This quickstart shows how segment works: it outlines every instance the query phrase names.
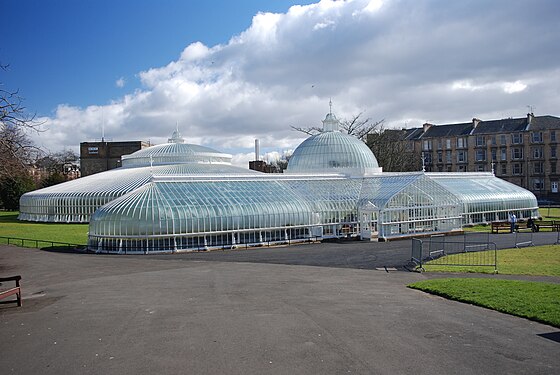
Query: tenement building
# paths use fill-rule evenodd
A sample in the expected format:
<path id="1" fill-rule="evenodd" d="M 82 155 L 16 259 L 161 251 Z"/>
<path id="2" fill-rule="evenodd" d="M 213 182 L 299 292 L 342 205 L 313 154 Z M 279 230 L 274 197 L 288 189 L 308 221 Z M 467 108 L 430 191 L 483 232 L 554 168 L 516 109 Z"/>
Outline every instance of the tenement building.
<path id="1" fill-rule="evenodd" d="M 526 117 L 484 121 L 473 117 L 472 122 L 453 124 L 436 125 L 427 123 L 421 128 L 407 129 L 405 134 L 406 140 L 411 142 L 416 154 L 422 155 L 425 170 L 429 172 L 493 172 L 498 177 L 532 191 L 541 202 L 560 202 L 559 186 L 558 159 L 560 131 L 560 118 L 553 116 L 535 116 L 530 112 Z"/>

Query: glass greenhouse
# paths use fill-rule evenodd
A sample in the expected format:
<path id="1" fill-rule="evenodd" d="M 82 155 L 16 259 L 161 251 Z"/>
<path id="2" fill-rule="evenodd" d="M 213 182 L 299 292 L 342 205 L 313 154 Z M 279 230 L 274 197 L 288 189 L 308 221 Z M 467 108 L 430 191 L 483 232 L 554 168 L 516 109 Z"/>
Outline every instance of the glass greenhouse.
<path id="1" fill-rule="evenodd" d="M 88 176 L 24 194 L 20 200 L 20 220 L 44 222 L 87 223 L 94 212 L 100 207 L 111 201 L 148 183 L 152 175 L 183 175 L 218 174 L 222 175 L 251 173 L 251 171 L 231 165 L 231 155 L 198 145 L 185 144 L 177 130 L 167 144 L 153 146 L 122 157 L 122 167 Z"/>
<path id="2" fill-rule="evenodd" d="M 285 174 L 266 174 L 235 167 L 230 164 L 231 156 L 205 147 L 181 143 L 178 133 L 172 137 L 169 144 L 151 147 L 122 158 L 124 167 L 26 194 L 21 199 L 21 219 L 39 221 L 90 222 L 88 248 L 95 252 L 130 253 L 173 252 L 218 248 L 231 248 L 345 237 L 358 237 L 365 240 L 387 240 L 411 236 L 461 231 L 463 225 L 505 219 L 510 210 L 521 218 L 537 217 L 536 197 L 527 190 L 495 177 L 492 173 L 383 173 L 374 155 L 362 141 L 338 131 L 338 121 L 330 112 L 323 122 L 323 132 L 307 139 L 295 150 Z"/>

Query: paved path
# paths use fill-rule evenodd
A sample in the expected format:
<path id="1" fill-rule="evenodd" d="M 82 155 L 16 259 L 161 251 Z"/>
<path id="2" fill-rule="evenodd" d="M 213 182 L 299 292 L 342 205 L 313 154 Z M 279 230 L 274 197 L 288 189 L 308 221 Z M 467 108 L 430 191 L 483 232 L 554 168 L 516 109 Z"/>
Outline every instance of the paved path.
<path id="1" fill-rule="evenodd" d="M 311 245 L 286 248 L 160 256 L 117 256 L 51 252 L 0 245 L 0 275 L 23 275 L 24 307 L 0 306 L 0 372 L 8 374 L 319 374 L 397 374 L 404 373 L 427 374 L 555 374 L 560 372 L 560 332 L 556 328 L 477 307 L 451 301 L 406 288 L 406 284 L 427 278 L 426 274 L 372 270 L 371 264 L 390 263 L 392 249 L 405 257 L 410 248 L 394 242 L 383 249 L 355 243 Z M 270 263 L 261 261 L 266 254 Z"/>

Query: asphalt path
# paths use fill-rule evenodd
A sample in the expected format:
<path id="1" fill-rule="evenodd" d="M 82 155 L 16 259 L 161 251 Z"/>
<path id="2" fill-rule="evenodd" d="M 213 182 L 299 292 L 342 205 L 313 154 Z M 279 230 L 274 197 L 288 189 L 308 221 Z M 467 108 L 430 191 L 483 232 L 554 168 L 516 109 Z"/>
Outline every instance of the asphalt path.
<path id="1" fill-rule="evenodd" d="M 74 253 L 0 246 L 0 276 L 22 274 L 23 308 L 0 304 L 0 374 L 340 374 L 344 373 L 371 374 L 555 374 L 560 372 L 560 330 L 547 325 L 426 294 L 406 287 L 409 283 L 440 275 L 391 270 L 407 261 L 410 255 L 410 240 L 385 243 L 342 242 L 273 248 L 166 255 L 126 256 Z"/>

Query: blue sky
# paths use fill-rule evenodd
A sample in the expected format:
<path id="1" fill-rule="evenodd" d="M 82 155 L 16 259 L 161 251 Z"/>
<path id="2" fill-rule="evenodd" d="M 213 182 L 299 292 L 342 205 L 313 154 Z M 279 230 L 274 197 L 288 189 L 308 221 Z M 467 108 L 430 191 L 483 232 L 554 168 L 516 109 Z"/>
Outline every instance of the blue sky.
<path id="1" fill-rule="evenodd" d="M 260 11 L 285 12 L 293 4 L 304 4 L 310 2 L 279 0 L 269 1 L 247 0 L 231 1 L 215 0 L 193 1 L 159 0 L 92 0 L 1 0 L 0 9 L 4 16 L 0 27 L 3 37 L 0 46 L 0 62 L 10 65 L 8 73 L 2 73 L 0 80 L 7 87 L 20 90 L 28 108 L 40 115 L 50 115 L 61 102 L 83 107 L 92 104 L 104 104 L 141 85 L 135 74 L 143 70 L 164 65 L 175 59 L 188 44 L 199 41 L 207 45 L 226 43 L 234 35 L 249 27 L 253 16 Z M 124 87 L 117 87 L 115 82 L 122 77 L 125 83 Z"/>
<path id="2" fill-rule="evenodd" d="M 7 90 L 19 89 L 29 110 L 36 113 L 44 125 L 44 132 L 31 135 L 38 145 L 54 152 L 66 147 L 77 150 L 80 142 L 100 138 L 102 126 L 107 137 L 116 140 L 149 140 L 155 143 L 165 142 L 177 124 L 189 143 L 202 144 L 234 155 L 235 164 L 246 166 L 251 157 L 255 137 L 261 140 L 261 148 L 268 158 L 296 147 L 305 137 L 290 126 L 318 126 L 328 111 L 331 98 L 334 113 L 343 120 L 358 114 L 376 121 L 384 119 L 386 127 L 415 127 L 427 122 L 438 124 L 470 121 L 474 116 L 483 120 L 525 116 L 531 105 L 536 115 L 560 115 L 560 21 L 560 2 L 555 0 L 475 0 L 465 1 L 415 0 L 230 1 L 226 0 L 192 1 L 167 0 L 157 1 L 58 1 L 4 0 L 0 2 L 1 25 L 0 62 L 11 65 L 7 72 L 0 71 L 0 81 Z"/>

